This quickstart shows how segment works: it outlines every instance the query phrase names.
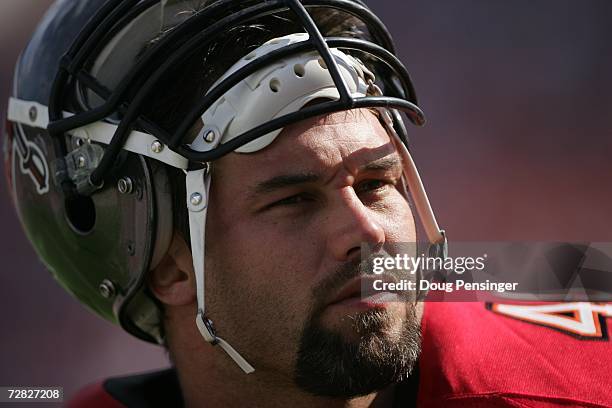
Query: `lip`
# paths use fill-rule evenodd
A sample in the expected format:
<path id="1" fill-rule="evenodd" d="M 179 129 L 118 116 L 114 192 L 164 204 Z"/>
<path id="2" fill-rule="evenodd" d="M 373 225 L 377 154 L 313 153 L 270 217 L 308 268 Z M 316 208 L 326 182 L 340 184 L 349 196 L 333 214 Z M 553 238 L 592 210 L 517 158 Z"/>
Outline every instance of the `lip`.
<path id="1" fill-rule="evenodd" d="M 380 279 L 384 282 L 396 282 L 396 279 L 387 275 L 380 275 L 374 276 L 368 275 L 366 276 L 360 276 L 353 279 L 343 286 L 328 306 L 341 305 L 358 305 L 371 307 L 376 306 L 380 307 L 391 301 L 396 301 L 400 298 L 396 292 L 386 291 L 377 291 L 373 289 L 373 282 Z"/>

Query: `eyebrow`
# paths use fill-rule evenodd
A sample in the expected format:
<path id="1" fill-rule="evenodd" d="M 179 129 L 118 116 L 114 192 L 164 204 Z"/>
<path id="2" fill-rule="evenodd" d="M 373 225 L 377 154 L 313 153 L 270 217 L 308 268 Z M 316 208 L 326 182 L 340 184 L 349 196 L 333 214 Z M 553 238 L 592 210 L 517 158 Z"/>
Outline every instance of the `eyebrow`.
<path id="1" fill-rule="evenodd" d="M 301 173 L 280 175 L 259 183 L 253 188 L 250 195 L 253 197 L 257 195 L 268 193 L 284 188 L 297 185 L 316 182 L 320 180 L 320 176 L 316 173 L 308 172 L 306 173 Z"/>
<path id="2" fill-rule="evenodd" d="M 321 180 L 321 176 L 313 172 L 300 173 L 280 175 L 261 182 L 251 189 L 250 194 L 251 198 L 285 188 L 308 183 L 314 183 Z M 359 171 L 387 171 L 402 165 L 399 155 L 395 154 L 391 156 L 387 156 L 365 164 L 359 167 Z"/>
<path id="3" fill-rule="evenodd" d="M 384 157 L 368 163 L 364 165 L 359 167 L 359 171 L 387 171 L 397 167 L 401 167 L 402 162 L 398 154 L 392 154 L 394 155 Z"/>

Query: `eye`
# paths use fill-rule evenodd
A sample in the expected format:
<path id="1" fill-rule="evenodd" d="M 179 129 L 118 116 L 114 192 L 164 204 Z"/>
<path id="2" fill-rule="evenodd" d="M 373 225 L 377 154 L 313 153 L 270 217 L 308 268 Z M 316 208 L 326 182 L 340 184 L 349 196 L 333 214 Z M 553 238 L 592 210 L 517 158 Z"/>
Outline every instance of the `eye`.
<path id="1" fill-rule="evenodd" d="M 356 192 L 359 193 L 371 192 L 383 189 L 385 187 L 390 184 L 389 182 L 384 180 L 373 179 L 371 180 L 367 180 L 359 183 L 356 189 Z"/>
<path id="2" fill-rule="evenodd" d="M 304 194 L 296 194 L 271 203 L 268 207 L 269 208 L 285 206 L 289 206 L 301 204 L 307 201 L 308 197 Z"/>

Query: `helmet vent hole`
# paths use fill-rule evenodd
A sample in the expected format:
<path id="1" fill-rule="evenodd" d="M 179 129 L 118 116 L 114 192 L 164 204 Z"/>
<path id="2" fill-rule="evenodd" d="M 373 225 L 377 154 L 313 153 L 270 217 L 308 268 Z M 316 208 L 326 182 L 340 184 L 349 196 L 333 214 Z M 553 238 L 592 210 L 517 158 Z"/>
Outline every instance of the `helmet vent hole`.
<path id="1" fill-rule="evenodd" d="M 246 60 L 251 60 L 255 58 L 256 56 L 256 51 L 255 53 L 254 51 L 250 53 L 243 58 Z"/>
<path id="2" fill-rule="evenodd" d="M 275 78 L 271 80 L 270 79 L 269 86 L 271 90 L 271 91 L 276 93 L 280 91 L 280 81 L 277 79 Z"/>
<path id="3" fill-rule="evenodd" d="M 73 230 L 79 234 L 88 234 L 93 230 L 96 219 L 96 213 L 95 206 L 91 197 L 78 195 L 78 196 L 65 200 L 65 210 L 67 219 L 70 226 Z"/>
<path id="4" fill-rule="evenodd" d="M 295 64 L 293 68 L 296 76 L 302 78 L 300 77 L 304 77 L 305 73 L 305 67 L 301 64 Z"/>
<path id="5" fill-rule="evenodd" d="M 276 39 L 271 39 L 273 40 L 269 41 L 269 44 L 276 44 L 280 42 L 280 39 L 278 38 L 274 38 Z"/>
<path id="6" fill-rule="evenodd" d="M 327 70 L 327 66 L 323 58 L 321 57 L 319 57 L 318 60 L 319 65 L 324 69 Z"/>

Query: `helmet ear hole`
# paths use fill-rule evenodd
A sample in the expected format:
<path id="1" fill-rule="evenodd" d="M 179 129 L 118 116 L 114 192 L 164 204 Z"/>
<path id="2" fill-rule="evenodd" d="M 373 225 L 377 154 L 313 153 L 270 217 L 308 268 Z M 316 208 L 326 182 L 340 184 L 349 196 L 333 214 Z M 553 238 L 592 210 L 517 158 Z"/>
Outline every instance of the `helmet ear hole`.
<path id="1" fill-rule="evenodd" d="M 70 226 L 76 233 L 84 235 L 88 234 L 93 230 L 96 219 L 96 213 L 95 206 L 91 197 L 79 195 L 73 198 L 65 199 L 65 211 L 68 222 Z"/>

